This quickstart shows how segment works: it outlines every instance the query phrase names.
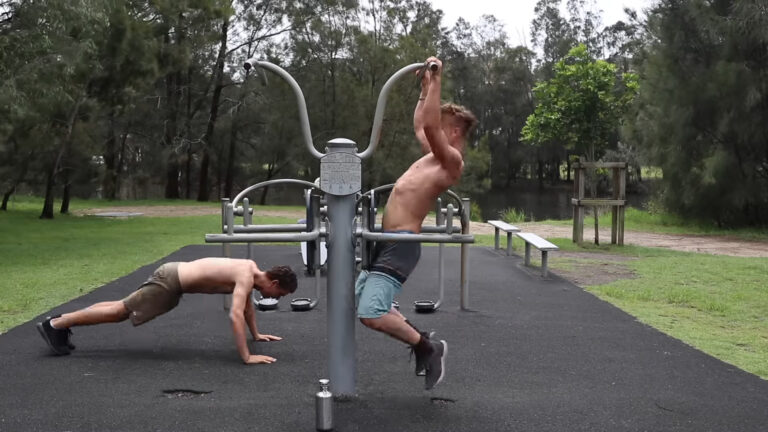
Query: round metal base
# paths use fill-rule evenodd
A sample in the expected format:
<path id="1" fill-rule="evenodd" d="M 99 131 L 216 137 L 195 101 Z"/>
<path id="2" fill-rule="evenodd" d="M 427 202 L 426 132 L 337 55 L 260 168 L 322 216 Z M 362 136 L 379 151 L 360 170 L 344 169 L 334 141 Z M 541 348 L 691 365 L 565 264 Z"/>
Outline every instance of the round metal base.
<path id="1" fill-rule="evenodd" d="M 269 310 L 273 310 L 277 309 L 278 305 L 278 300 L 274 298 L 262 298 L 257 302 L 257 306 L 259 310 L 265 311 Z"/>
<path id="2" fill-rule="evenodd" d="M 414 308 L 417 313 L 431 313 L 437 311 L 436 302 L 429 300 L 420 300 L 414 302 Z"/>
<path id="3" fill-rule="evenodd" d="M 307 311 L 311 309 L 311 299 L 307 298 L 296 298 L 290 301 L 291 307 L 293 311 Z"/>

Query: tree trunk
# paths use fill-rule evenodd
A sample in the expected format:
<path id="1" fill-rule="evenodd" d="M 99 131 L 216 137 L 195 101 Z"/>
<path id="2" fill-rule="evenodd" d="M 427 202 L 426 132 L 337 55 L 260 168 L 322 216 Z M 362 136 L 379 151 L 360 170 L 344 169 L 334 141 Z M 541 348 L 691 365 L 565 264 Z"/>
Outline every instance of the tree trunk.
<path id="1" fill-rule="evenodd" d="M 222 90 L 223 89 L 224 65 L 226 56 L 229 21 L 227 16 L 222 23 L 220 45 L 214 72 L 215 76 L 215 81 L 211 103 L 209 119 L 203 141 L 203 157 L 201 163 L 199 187 L 197 201 L 209 201 L 208 175 L 210 159 L 210 147 L 213 137 L 215 129 Z"/>
<path id="2" fill-rule="evenodd" d="M 108 114 L 108 125 L 107 138 L 103 155 L 105 166 L 104 176 L 102 180 L 102 196 L 106 199 L 112 200 L 116 198 L 117 192 L 116 179 L 117 163 L 117 153 L 116 148 L 117 142 L 115 122 L 115 107 L 110 107 Z"/>
<path id="3" fill-rule="evenodd" d="M 240 108 L 239 104 L 235 111 L 230 131 L 230 139 L 226 165 L 225 180 L 224 192 L 223 197 L 232 197 L 233 188 L 234 164 L 236 149 L 236 144 L 239 125 L 238 120 Z M 244 98 L 244 91 L 240 102 L 241 104 Z"/>
<path id="4" fill-rule="evenodd" d="M 186 108 L 184 136 L 189 138 L 191 136 L 193 112 L 192 107 L 191 89 L 192 81 L 192 68 L 190 67 L 187 71 L 185 84 Z M 184 174 L 183 176 L 185 180 L 184 195 L 185 199 L 190 199 L 191 195 L 192 182 L 191 178 L 192 170 L 192 162 L 194 154 L 192 143 L 189 139 L 187 139 Z"/>
<path id="5" fill-rule="evenodd" d="M 63 181 L 64 185 L 61 204 L 60 209 L 60 214 L 68 214 L 69 210 L 70 198 L 70 177 L 69 179 L 70 169 L 66 168 L 63 172 Z"/>
<path id="6" fill-rule="evenodd" d="M 124 170 L 125 150 L 126 145 L 127 141 L 128 133 L 127 131 L 122 134 L 120 148 L 118 155 L 116 170 L 115 181 L 116 199 L 119 195 L 122 182 L 122 175 Z"/>
<path id="7" fill-rule="evenodd" d="M 2 203 L 0 207 L 0 210 L 5 211 L 7 211 L 7 204 L 9 200 L 9 199 L 15 191 L 17 185 L 13 185 L 9 190 L 4 193 Z"/>
<path id="8" fill-rule="evenodd" d="M 170 199 L 176 199 L 180 198 L 180 187 L 179 181 L 180 163 L 175 149 L 178 132 L 178 116 L 180 99 L 179 88 L 182 81 L 181 72 L 175 68 L 166 75 L 165 81 L 167 106 L 166 105 L 164 132 L 162 145 L 167 150 L 166 169 L 166 183 L 164 197 Z M 183 45 L 184 38 L 184 32 L 178 27 L 173 30 L 176 37 L 177 50 Z M 163 44 L 171 46 L 171 30 L 169 29 L 164 36 Z M 183 23 L 183 15 L 179 14 L 178 21 Z"/>
<path id="9" fill-rule="evenodd" d="M 177 136 L 177 121 L 179 98 L 178 91 L 179 73 L 173 72 L 166 77 L 166 94 L 168 105 L 166 111 L 166 118 L 163 145 L 168 152 L 166 163 L 166 184 L 164 196 L 169 199 L 177 199 L 180 197 L 179 192 L 179 161 L 174 147 Z"/>
<path id="10" fill-rule="evenodd" d="M 62 160 L 64 160 L 68 148 L 71 143 L 74 127 L 79 114 L 79 108 L 85 99 L 85 95 L 79 96 L 69 116 L 66 133 L 61 142 L 56 158 L 50 166 L 47 175 L 44 203 L 43 209 L 40 216 L 41 219 L 53 219 L 53 203 L 54 199 L 53 195 L 53 191 L 55 183 L 55 177 L 57 174 Z"/>
<path id="11" fill-rule="evenodd" d="M 0 210 L 7 211 L 7 204 L 10 198 L 15 192 L 19 184 L 23 182 L 25 177 L 28 170 L 29 164 L 35 154 L 33 150 L 26 158 L 22 159 L 20 168 L 17 176 L 7 191 L 4 193 L 2 203 L 0 206 Z"/>

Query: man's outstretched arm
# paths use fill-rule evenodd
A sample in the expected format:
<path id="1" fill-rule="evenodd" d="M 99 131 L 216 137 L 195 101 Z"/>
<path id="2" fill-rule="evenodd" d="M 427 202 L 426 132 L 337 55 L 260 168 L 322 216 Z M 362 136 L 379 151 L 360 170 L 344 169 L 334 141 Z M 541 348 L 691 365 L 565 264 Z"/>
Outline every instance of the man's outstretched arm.
<path id="1" fill-rule="evenodd" d="M 278 341 L 283 338 L 276 336 L 267 334 L 263 334 L 259 333 L 256 318 L 255 307 L 254 309 L 253 303 L 250 299 L 246 298 L 246 302 L 245 313 L 244 317 L 252 335 L 254 341 Z"/>
<path id="2" fill-rule="evenodd" d="M 425 136 L 432 152 L 444 167 L 456 174 L 460 174 L 462 159 L 461 153 L 450 145 L 449 141 L 442 127 L 440 100 L 441 86 L 442 64 L 436 57 L 430 57 L 427 62 L 434 62 L 439 65 L 436 71 L 427 70 L 424 75 L 428 77 L 429 82 L 428 89 L 422 110 Z"/>
<path id="3" fill-rule="evenodd" d="M 276 360 L 272 357 L 261 355 L 251 355 L 247 344 L 246 335 L 246 331 L 245 310 L 248 299 L 248 295 L 251 290 L 246 282 L 237 282 L 232 295 L 232 304 L 230 310 L 230 317 L 236 345 L 239 354 L 244 363 L 248 364 L 267 363 L 271 363 Z"/>
<path id="4" fill-rule="evenodd" d="M 431 152 L 431 148 L 427 139 L 424 129 L 425 125 L 424 114 L 424 109 L 426 97 L 429 89 L 429 77 L 425 72 L 421 76 L 421 92 L 414 111 L 414 116 L 413 120 L 414 124 L 414 133 L 420 145 L 423 154 L 427 154 Z"/>

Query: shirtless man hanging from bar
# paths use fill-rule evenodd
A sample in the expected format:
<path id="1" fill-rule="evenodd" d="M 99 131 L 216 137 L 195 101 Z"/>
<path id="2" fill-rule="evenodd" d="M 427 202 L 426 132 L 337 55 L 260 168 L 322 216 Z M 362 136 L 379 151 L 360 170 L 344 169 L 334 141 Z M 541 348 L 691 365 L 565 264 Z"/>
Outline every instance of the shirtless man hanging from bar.
<path id="1" fill-rule="evenodd" d="M 429 57 L 421 73 L 421 93 L 414 112 L 414 130 L 424 155 L 410 166 L 408 170 L 397 180 L 387 202 L 383 219 L 383 231 L 398 233 L 419 233 L 424 219 L 439 196 L 459 180 L 463 170 L 463 150 L 468 136 L 477 123 L 475 116 L 464 107 L 453 104 L 440 104 L 441 88 L 442 62 L 435 57 Z M 357 314 L 361 322 L 369 328 L 382 332 L 411 346 L 416 358 L 416 375 L 425 375 L 425 389 L 430 390 L 444 378 L 447 343 L 443 340 L 431 340 L 429 333 L 421 332 L 392 306 L 393 297 L 400 292 L 402 285 L 415 267 L 420 257 L 421 245 L 416 242 L 384 242 L 376 242 L 370 268 L 361 272 L 356 284 L 356 295 L 358 302 Z"/>

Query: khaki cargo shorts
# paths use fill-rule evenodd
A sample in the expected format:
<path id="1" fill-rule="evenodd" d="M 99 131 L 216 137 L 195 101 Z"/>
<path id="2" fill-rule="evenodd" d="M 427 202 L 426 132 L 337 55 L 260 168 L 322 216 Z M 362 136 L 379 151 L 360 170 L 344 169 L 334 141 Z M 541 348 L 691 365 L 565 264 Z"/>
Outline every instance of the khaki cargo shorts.
<path id="1" fill-rule="evenodd" d="M 182 294 L 181 286 L 178 275 L 178 262 L 165 263 L 157 269 L 142 286 L 122 301 L 129 312 L 129 317 L 134 326 L 140 325 L 156 317 L 169 311 L 178 305 Z"/>

